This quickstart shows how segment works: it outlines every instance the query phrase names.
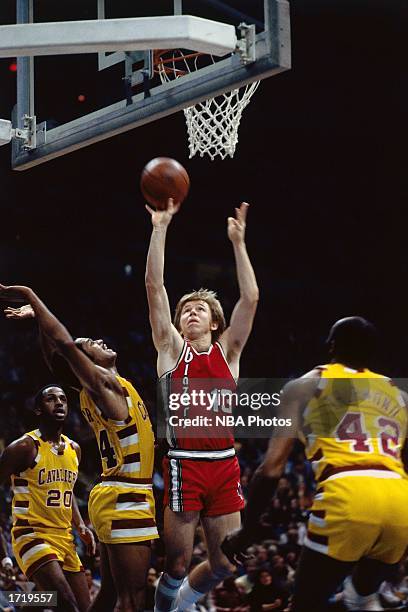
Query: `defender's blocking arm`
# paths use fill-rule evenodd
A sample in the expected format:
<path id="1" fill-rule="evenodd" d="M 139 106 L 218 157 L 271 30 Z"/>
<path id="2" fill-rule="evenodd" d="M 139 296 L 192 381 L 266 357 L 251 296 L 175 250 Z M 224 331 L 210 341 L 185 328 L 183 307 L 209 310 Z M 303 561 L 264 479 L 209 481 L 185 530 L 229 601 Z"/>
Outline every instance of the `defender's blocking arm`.
<path id="1" fill-rule="evenodd" d="M 39 324 L 38 328 L 41 350 L 45 361 L 50 370 L 52 371 L 52 365 L 53 357 L 56 352 L 56 348 L 55 344 L 51 338 L 47 336 L 42 327 Z M 30 304 L 26 304 L 18 308 L 8 307 L 3 311 L 7 319 L 18 320 L 35 319 L 35 312 Z"/>
<path id="2" fill-rule="evenodd" d="M 4 300 L 24 299 L 32 306 L 39 325 L 46 335 L 50 337 L 55 344 L 58 352 L 66 359 L 74 373 L 78 378 L 83 386 L 94 396 L 102 400 L 105 414 L 110 418 L 121 420 L 127 417 L 129 411 L 120 385 L 113 374 L 107 370 L 94 364 L 76 345 L 71 335 L 62 323 L 53 315 L 42 301 L 30 288 L 22 286 L 15 286 L 7 287 L 0 284 L 0 298 Z"/>
<path id="3" fill-rule="evenodd" d="M 42 354 L 45 362 L 54 376 L 65 385 L 74 389 L 80 392 L 81 387 L 80 383 L 67 362 L 58 352 L 55 342 L 46 334 L 40 325 L 38 325 L 39 340 Z M 30 319 L 36 319 L 34 310 L 30 304 L 27 304 L 17 308 L 9 307 L 3 310 L 7 319 L 20 321 Z"/>

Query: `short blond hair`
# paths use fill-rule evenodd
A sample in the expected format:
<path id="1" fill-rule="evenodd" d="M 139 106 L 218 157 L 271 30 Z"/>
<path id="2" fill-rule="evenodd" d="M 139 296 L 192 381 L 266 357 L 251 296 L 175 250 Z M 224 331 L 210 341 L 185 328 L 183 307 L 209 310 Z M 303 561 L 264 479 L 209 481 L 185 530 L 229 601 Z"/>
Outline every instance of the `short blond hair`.
<path id="1" fill-rule="evenodd" d="M 194 301 L 199 301 L 201 300 L 207 303 L 210 309 L 212 322 L 218 324 L 217 329 L 212 331 L 212 341 L 216 342 L 219 338 L 226 328 L 226 322 L 221 304 L 217 298 L 216 292 L 201 287 L 200 289 L 184 295 L 179 301 L 175 309 L 174 324 L 177 330 L 181 332 L 180 325 L 180 320 L 183 307 L 187 302 Z"/>

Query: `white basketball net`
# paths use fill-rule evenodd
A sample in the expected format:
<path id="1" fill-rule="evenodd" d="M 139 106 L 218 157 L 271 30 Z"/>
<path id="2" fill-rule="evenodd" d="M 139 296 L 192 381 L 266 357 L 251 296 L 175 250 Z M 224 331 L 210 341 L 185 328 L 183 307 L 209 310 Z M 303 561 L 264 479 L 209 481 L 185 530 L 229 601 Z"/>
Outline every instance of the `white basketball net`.
<path id="1" fill-rule="evenodd" d="M 202 157 L 207 153 L 212 161 L 219 155 L 223 160 L 228 156 L 233 158 L 238 140 L 238 130 L 243 112 L 259 85 L 259 81 L 257 81 L 209 99 L 184 109 L 188 134 L 189 146 L 189 157 L 191 158 L 198 153 Z M 168 52 L 164 51 L 160 53 L 160 58 L 156 65 L 156 69 L 163 83 L 179 78 L 186 74 L 198 69 L 198 61 L 202 54 L 193 53 L 187 56 L 178 51 L 173 51 L 171 57 L 166 59 L 163 55 Z M 214 64 L 213 56 L 204 56 L 211 59 Z"/>

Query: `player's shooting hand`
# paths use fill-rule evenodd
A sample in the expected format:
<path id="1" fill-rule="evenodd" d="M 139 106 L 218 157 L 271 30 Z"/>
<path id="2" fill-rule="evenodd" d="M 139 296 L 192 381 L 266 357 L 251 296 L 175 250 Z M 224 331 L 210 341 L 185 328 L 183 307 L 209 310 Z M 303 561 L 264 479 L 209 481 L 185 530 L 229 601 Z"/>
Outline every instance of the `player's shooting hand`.
<path id="1" fill-rule="evenodd" d="M 144 205 L 151 216 L 153 227 L 167 227 L 170 223 L 173 216 L 177 213 L 180 208 L 180 203 L 175 203 L 171 197 L 168 201 L 167 209 L 163 210 L 156 210 L 152 208 L 148 204 Z"/>
<path id="2" fill-rule="evenodd" d="M 242 528 L 241 528 L 226 536 L 221 544 L 221 550 L 232 564 L 237 565 L 242 565 L 247 560 L 253 556 L 245 554 L 246 550 L 251 543 L 247 535 Z"/>
<path id="3" fill-rule="evenodd" d="M 94 556 L 96 551 L 96 545 L 94 536 L 92 530 L 84 525 L 77 526 L 79 536 L 86 546 L 87 550 L 87 554 L 90 556 Z"/>
<path id="4" fill-rule="evenodd" d="M 228 236 L 232 243 L 237 244 L 240 242 L 244 242 L 245 238 L 246 219 L 249 203 L 243 202 L 240 207 L 235 209 L 236 216 L 235 218 L 231 217 L 228 218 Z"/>
<path id="5" fill-rule="evenodd" d="M 22 320 L 31 318 L 35 318 L 35 314 L 33 308 L 28 304 L 22 306 L 17 308 L 7 307 L 4 311 L 6 318 L 16 320 Z"/>
<path id="6" fill-rule="evenodd" d="M 0 299 L 4 301 L 21 302 L 25 302 L 29 301 L 29 297 L 32 290 L 28 287 L 22 286 L 7 286 L 0 284 Z"/>

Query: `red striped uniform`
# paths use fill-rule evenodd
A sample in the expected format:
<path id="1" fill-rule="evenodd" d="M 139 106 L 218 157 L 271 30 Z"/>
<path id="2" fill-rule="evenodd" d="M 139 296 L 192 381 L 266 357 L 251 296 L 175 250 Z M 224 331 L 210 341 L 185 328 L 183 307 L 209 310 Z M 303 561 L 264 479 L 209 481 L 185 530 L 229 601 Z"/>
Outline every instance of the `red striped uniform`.
<path id="1" fill-rule="evenodd" d="M 198 353 L 189 342 L 185 341 L 179 358 L 174 368 L 162 376 L 162 384 L 165 388 L 167 416 L 177 416 L 177 425 L 168 427 L 167 437 L 170 448 L 164 462 L 165 495 L 164 502 L 174 511 L 199 511 L 206 516 L 214 516 L 232 513 L 240 510 L 244 504 L 240 486 L 240 470 L 235 454 L 233 433 L 230 428 L 216 424 L 215 417 L 231 413 L 232 402 L 227 398 L 236 391 L 236 385 L 220 343 L 212 344 L 207 351 Z M 175 411 L 170 410 L 170 398 L 176 401 L 183 394 L 188 399 Z M 199 422 L 198 430 L 193 423 L 190 427 L 185 419 Z"/>

